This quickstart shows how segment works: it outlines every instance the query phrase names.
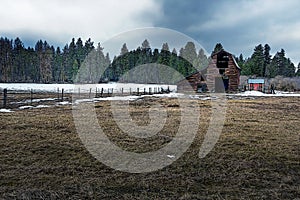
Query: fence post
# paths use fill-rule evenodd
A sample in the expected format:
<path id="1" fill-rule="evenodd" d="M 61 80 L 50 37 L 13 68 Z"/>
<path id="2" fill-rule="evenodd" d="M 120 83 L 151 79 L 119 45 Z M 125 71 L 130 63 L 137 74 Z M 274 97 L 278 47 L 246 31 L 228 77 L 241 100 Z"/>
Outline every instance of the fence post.
<path id="1" fill-rule="evenodd" d="M 95 96 L 97 99 L 98 94 L 97 96 L 97 91 L 98 91 L 96 86 L 96 92 Z"/>
<path id="2" fill-rule="evenodd" d="M 61 101 L 65 100 L 64 99 L 64 89 L 62 87 L 62 92 Z"/>
<path id="3" fill-rule="evenodd" d="M 58 87 L 57 90 L 57 94 L 58 96 L 57 97 L 58 102 L 60 98 L 60 92 Z"/>
<path id="4" fill-rule="evenodd" d="M 33 90 L 31 88 L 30 93 L 30 105 L 32 105 L 33 97 Z"/>
<path id="5" fill-rule="evenodd" d="M 91 98 L 92 87 L 91 89 L 90 87 L 89 94 L 89 98 Z"/>
<path id="6" fill-rule="evenodd" d="M 137 88 L 137 95 L 139 95 L 139 88 Z"/>
<path id="7" fill-rule="evenodd" d="M 130 89 L 130 96 L 131 94 L 132 92 L 130 87 Z"/>
<path id="8" fill-rule="evenodd" d="M 6 108 L 7 102 L 7 91 L 6 87 L 3 91 L 3 107 Z"/>
<path id="9" fill-rule="evenodd" d="M 103 97 L 103 93 L 104 89 L 102 87 L 101 89 L 101 97 Z"/>

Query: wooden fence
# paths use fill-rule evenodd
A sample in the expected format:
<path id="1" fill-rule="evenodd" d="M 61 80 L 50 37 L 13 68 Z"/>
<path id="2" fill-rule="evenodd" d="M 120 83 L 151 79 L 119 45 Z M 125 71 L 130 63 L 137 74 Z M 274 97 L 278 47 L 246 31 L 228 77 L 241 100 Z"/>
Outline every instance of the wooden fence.
<path id="1" fill-rule="evenodd" d="M 156 94 L 169 93 L 170 91 L 169 87 L 165 88 L 159 87 L 151 87 L 147 88 L 122 88 L 118 90 L 111 88 L 76 88 L 77 91 L 70 92 L 68 91 L 66 92 L 64 88 L 59 88 L 55 91 L 48 92 L 40 91 L 36 91 L 32 89 L 19 91 L 4 89 L 0 90 L 0 99 L 1 101 L 0 108 L 10 108 L 15 107 L 19 105 L 31 105 L 41 101 L 56 101 L 54 102 L 71 101 L 72 99 L 72 95 L 75 94 L 80 97 L 81 95 L 85 98 L 102 98 L 114 96 L 143 95 L 151 95 Z"/>

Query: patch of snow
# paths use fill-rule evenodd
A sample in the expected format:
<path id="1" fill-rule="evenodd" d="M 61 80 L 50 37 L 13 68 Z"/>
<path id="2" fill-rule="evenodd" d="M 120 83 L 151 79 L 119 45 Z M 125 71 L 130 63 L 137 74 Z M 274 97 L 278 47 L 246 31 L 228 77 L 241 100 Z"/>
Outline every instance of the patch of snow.
<path id="1" fill-rule="evenodd" d="M 57 103 L 57 105 L 69 105 L 73 104 L 67 101 L 65 101 Z"/>
<path id="2" fill-rule="evenodd" d="M 32 102 L 36 102 L 49 101 L 54 101 L 58 99 L 56 98 L 46 98 L 42 99 L 33 99 Z M 30 103 L 30 100 L 26 100 L 29 101 Z"/>
<path id="3" fill-rule="evenodd" d="M 131 101 L 141 98 L 141 96 L 114 96 L 114 97 L 98 98 L 95 100 L 103 100 L 118 101 Z"/>
<path id="4" fill-rule="evenodd" d="M 265 96 L 266 94 L 259 91 L 244 91 L 246 92 L 235 94 L 238 96 Z"/>
<path id="5" fill-rule="evenodd" d="M 275 94 L 268 94 L 258 91 L 246 91 L 241 93 L 235 94 L 232 95 L 236 96 L 251 97 L 300 97 L 300 93 L 286 92 L 279 91 L 275 91 Z"/>
<path id="6" fill-rule="evenodd" d="M 199 98 L 204 101 L 211 100 L 213 98 L 209 97 L 202 97 L 204 98 Z"/>
<path id="7" fill-rule="evenodd" d="M 48 108 L 52 106 L 47 105 L 39 105 L 34 108 Z"/>
<path id="8" fill-rule="evenodd" d="M 175 155 L 167 155 L 168 158 L 175 158 Z"/>
<path id="9" fill-rule="evenodd" d="M 21 110 L 28 109 L 35 108 L 32 106 L 22 106 L 18 108 Z"/>
<path id="10" fill-rule="evenodd" d="M 0 112 L 4 113 L 8 113 L 15 112 L 10 110 L 11 109 L 0 109 Z"/>
<path id="11" fill-rule="evenodd" d="M 101 98 L 85 99 L 79 99 L 75 100 L 75 104 L 82 103 L 96 102 L 103 101 L 132 101 L 143 97 L 141 96 L 116 96 L 112 97 L 105 97 Z"/>
<path id="12" fill-rule="evenodd" d="M 147 96 L 162 97 L 173 98 L 177 98 L 182 96 L 185 94 L 172 92 L 171 93 L 159 94 L 149 95 Z"/>
<path id="13" fill-rule="evenodd" d="M 207 101 L 205 100 L 210 100 L 213 99 L 209 96 L 197 95 L 189 95 L 188 98 L 193 99 L 197 99 Z"/>

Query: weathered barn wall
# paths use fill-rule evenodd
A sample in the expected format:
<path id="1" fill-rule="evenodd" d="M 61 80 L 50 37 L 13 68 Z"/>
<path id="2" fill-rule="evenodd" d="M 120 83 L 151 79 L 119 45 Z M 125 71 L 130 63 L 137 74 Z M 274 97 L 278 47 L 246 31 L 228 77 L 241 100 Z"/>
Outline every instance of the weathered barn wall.
<path id="1" fill-rule="evenodd" d="M 233 55 L 223 50 L 211 55 L 211 60 L 207 68 L 200 72 L 195 73 L 187 77 L 183 80 L 178 82 L 177 86 L 179 91 L 190 91 L 191 89 L 196 92 L 199 88 L 199 85 L 203 85 L 203 84 L 207 85 L 207 89 L 211 92 L 223 92 L 225 91 L 230 92 L 237 91 L 239 86 L 240 76 L 240 69 L 238 65 L 235 60 Z"/>
<path id="2" fill-rule="evenodd" d="M 177 90 L 180 92 L 192 92 L 197 91 L 198 87 L 205 82 L 201 72 L 197 72 L 193 74 L 178 82 L 177 85 Z"/>

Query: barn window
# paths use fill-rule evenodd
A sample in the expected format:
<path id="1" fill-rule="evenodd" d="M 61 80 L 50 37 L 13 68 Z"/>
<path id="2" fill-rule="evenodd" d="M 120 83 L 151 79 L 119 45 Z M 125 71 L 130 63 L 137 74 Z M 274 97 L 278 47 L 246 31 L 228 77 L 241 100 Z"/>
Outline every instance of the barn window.
<path id="1" fill-rule="evenodd" d="M 217 67 L 220 68 L 228 68 L 228 64 L 229 58 L 228 54 L 225 52 L 220 52 L 217 56 Z"/>

